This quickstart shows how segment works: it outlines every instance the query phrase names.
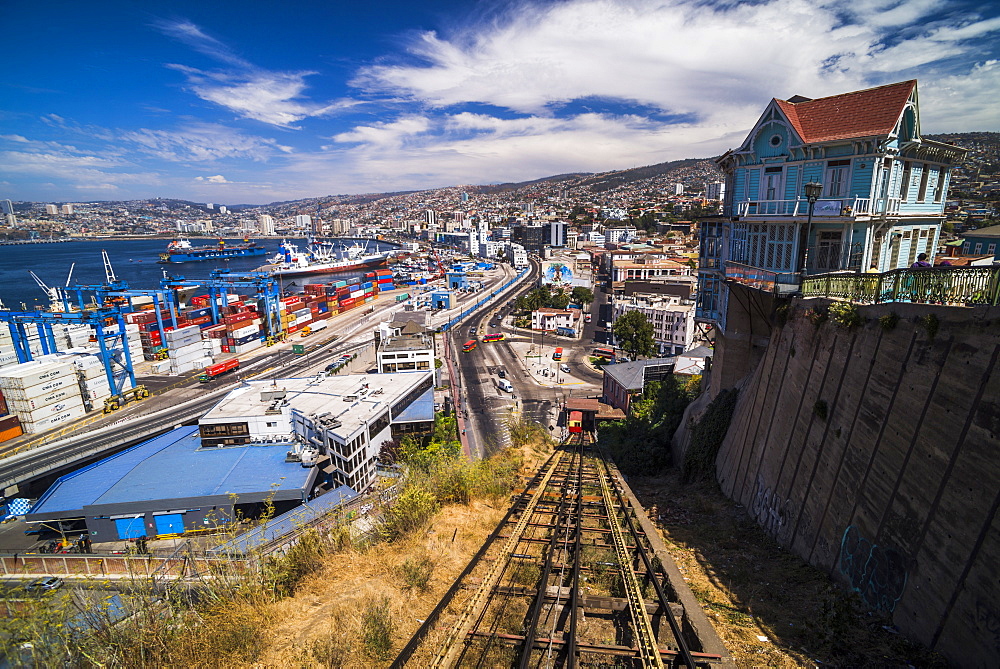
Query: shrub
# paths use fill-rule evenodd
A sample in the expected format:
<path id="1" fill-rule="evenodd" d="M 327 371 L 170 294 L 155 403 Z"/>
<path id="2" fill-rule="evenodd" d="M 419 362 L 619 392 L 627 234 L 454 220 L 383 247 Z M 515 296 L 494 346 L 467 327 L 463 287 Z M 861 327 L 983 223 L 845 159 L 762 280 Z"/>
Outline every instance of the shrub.
<path id="1" fill-rule="evenodd" d="M 383 661 L 389 659 L 392 648 L 392 637 L 395 631 L 390 609 L 389 597 L 384 597 L 376 601 L 370 603 L 363 612 L 361 624 L 361 637 L 362 643 L 369 655 L 376 659 Z"/>
<path id="2" fill-rule="evenodd" d="M 834 302 L 829 309 L 829 314 L 832 319 L 844 328 L 850 329 L 859 326 L 863 323 L 863 319 L 858 311 L 857 306 L 850 302 Z"/>
<path id="3" fill-rule="evenodd" d="M 408 557 L 400 566 L 400 573 L 407 589 L 414 589 L 423 592 L 427 590 L 432 575 L 434 570 L 434 562 L 429 558 L 425 556 L 418 558 Z"/>
<path id="4" fill-rule="evenodd" d="M 899 317 L 895 312 L 891 312 L 884 315 L 879 318 L 879 326 L 885 331 L 890 331 L 895 328 L 899 321 Z"/>
<path id="5" fill-rule="evenodd" d="M 707 407 L 704 414 L 692 430 L 691 441 L 684 459 L 682 477 L 685 482 L 690 482 L 710 480 L 714 478 L 716 456 L 730 425 L 738 397 L 738 389 L 723 390 Z"/>
<path id="6" fill-rule="evenodd" d="M 420 486 L 411 484 L 406 487 L 396 500 L 394 504 L 385 511 L 381 528 L 383 536 L 390 541 L 398 539 L 424 526 L 436 512 L 438 508 L 438 504 L 432 493 Z"/>

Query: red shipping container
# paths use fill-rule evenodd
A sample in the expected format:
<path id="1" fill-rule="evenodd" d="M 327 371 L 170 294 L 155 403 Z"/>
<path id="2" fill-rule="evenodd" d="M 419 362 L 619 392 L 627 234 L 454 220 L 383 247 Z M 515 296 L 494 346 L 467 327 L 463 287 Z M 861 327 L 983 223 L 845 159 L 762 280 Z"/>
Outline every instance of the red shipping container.
<path id="1" fill-rule="evenodd" d="M 340 307 L 342 308 L 351 306 L 356 302 L 355 298 L 347 298 L 340 301 Z"/>
<path id="2" fill-rule="evenodd" d="M 293 326 L 289 326 L 287 330 L 288 334 L 292 334 L 298 331 L 299 327 L 298 325 L 291 325 Z"/>
<path id="3" fill-rule="evenodd" d="M 221 346 L 221 348 L 222 352 L 227 353 L 231 352 L 230 351 L 230 346 L 225 344 Z"/>
<path id="4" fill-rule="evenodd" d="M 327 319 L 331 316 L 331 312 L 319 312 L 314 315 L 313 319 L 315 321 Z"/>

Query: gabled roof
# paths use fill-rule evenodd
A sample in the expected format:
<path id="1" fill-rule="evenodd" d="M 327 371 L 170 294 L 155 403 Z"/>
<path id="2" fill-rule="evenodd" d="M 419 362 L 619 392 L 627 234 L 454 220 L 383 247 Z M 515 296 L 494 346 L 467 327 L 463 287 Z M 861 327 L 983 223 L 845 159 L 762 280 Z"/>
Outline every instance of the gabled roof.
<path id="1" fill-rule="evenodd" d="M 804 143 L 812 143 L 892 134 L 895 129 L 905 106 L 916 86 L 916 79 L 902 82 L 813 100 L 809 100 L 796 96 L 789 100 L 774 100 Z"/>

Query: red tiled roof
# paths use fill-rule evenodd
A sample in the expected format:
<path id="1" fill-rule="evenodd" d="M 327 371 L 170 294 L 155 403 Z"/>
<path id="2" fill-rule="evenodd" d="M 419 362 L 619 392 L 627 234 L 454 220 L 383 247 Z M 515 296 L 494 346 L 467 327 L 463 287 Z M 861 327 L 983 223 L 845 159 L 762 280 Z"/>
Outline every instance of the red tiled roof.
<path id="1" fill-rule="evenodd" d="M 893 131 L 907 101 L 916 84 L 916 79 L 899 83 L 812 100 L 796 102 L 774 99 L 777 104 L 786 116 L 804 142 L 811 143 L 887 134 Z"/>

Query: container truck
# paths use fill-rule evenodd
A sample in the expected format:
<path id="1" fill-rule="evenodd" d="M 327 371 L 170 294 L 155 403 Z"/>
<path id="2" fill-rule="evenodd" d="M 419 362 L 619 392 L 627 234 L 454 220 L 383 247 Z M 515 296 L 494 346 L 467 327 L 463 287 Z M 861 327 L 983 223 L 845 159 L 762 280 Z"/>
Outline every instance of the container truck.
<path id="1" fill-rule="evenodd" d="M 313 333 L 327 328 L 328 324 L 325 320 L 319 320 L 311 323 L 303 328 L 300 335 L 302 337 L 306 337 Z"/>
<path id="2" fill-rule="evenodd" d="M 203 372 L 199 377 L 199 382 L 206 383 L 219 376 L 228 372 L 239 369 L 239 359 L 230 360 L 205 367 Z"/>

